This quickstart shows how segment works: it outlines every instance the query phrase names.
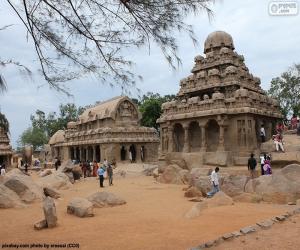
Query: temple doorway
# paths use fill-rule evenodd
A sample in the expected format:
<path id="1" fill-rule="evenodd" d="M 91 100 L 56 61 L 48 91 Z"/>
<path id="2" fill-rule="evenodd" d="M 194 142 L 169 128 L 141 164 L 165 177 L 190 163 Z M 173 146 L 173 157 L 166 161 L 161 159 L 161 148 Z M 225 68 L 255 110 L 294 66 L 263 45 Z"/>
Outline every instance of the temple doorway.
<path id="1" fill-rule="evenodd" d="M 193 121 L 195 122 L 191 122 L 189 126 L 189 133 L 190 151 L 192 152 L 199 151 L 201 147 L 202 136 L 201 133 L 201 128 L 199 126 L 198 122 L 197 122 Z"/>
<path id="2" fill-rule="evenodd" d="M 209 120 L 206 126 L 206 134 L 207 152 L 212 152 L 217 151 L 217 150 L 219 143 L 220 128 L 216 120 Z"/>
<path id="3" fill-rule="evenodd" d="M 134 144 L 131 144 L 129 149 L 129 153 L 130 153 L 132 158 L 132 162 L 135 162 L 136 160 L 136 148 Z"/>
<path id="4" fill-rule="evenodd" d="M 101 160 L 101 156 L 100 147 L 101 146 L 97 145 L 95 150 L 96 150 L 95 160 L 98 162 L 102 161 Z"/>
<path id="5" fill-rule="evenodd" d="M 175 152 L 181 152 L 183 151 L 184 141 L 184 130 L 182 126 L 182 125 L 177 123 L 176 125 L 175 123 L 173 135 L 174 139 L 174 148 Z"/>
<path id="6" fill-rule="evenodd" d="M 121 155 L 121 161 L 124 161 L 126 158 L 126 151 L 125 146 L 122 146 L 121 149 L 120 153 Z"/>

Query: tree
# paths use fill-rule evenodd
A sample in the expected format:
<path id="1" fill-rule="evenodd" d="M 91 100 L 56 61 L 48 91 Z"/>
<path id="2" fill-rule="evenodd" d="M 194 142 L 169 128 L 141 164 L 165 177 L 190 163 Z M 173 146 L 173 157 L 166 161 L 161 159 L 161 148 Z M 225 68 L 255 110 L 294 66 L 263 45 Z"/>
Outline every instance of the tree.
<path id="1" fill-rule="evenodd" d="M 184 22 L 184 18 L 191 13 L 197 14 L 204 10 L 210 17 L 212 13 L 210 5 L 214 0 L 147 0 L 143 1 L 133 0 L 36 0 L 20 1 L 5 0 L 23 23 L 34 45 L 36 54 L 40 64 L 41 72 L 47 82 L 55 89 L 68 93 L 61 84 L 65 82 L 91 73 L 106 83 L 119 84 L 125 91 L 135 85 L 137 77 L 131 70 L 132 61 L 122 56 L 125 50 L 147 46 L 150 51 L 152 41 L 159 47 L 170 65 L 174 68 L 181 62 L 177 54 L 177 44 L 174 31 L 186 32 L 195 44 L 196 41 L 192 27 Z"/>
<path id="2" fill-rule="evenodd" d="M 271 82 L 271 86 L 268 92 L 269 96 L 276 98 L 279 102 L 282 113 L 286 117 L 289 115 L 294 114 L 298 115 L 300 110 L 300 64 L 295 64 L 286 71 L 282 73 L 280 77 L 273 78 Z"/>
<path id="3" fill-rule="evenodd" d="M 33 149 L 36 150 L 37 148 L 42 146 L 48 142 L 48 138 L 44 131 L 38 128 L 34 127 L 30 127 L 24 131 L 20 137 L 18 142 L 19 146 L 20 147 L 24 147 L 25 145 L 29 145 L 33 146 Z"/>
<path id="4" fill-rule="evenodd" d="M 142 114 L 141 125 L 148 127 L 153 127 L 157 129 L 158 127 L 156 121 L 160 116 L 162 112 L 161 107 L 162 103 L 169 101 L 170 101 L 175 98 L 175 95 L 167 95 L 163 97 L 161 97 L 158 93 L 154 94 L 150 92 L 147 93 L 147 94 L 143 96 L 141 101 L 139 103 L 139 109 Z"/>

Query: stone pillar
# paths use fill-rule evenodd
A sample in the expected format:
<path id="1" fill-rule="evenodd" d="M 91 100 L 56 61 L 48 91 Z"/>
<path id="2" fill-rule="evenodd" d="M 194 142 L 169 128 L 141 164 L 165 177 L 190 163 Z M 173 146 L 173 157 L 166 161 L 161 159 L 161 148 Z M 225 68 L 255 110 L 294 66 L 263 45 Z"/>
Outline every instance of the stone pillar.
<path id="1" fill-rule="evenodd" d="M 225 151 L 224 140 L 224 132 L 225 128 L 222 124 L 220 127 L 219 141 L 218 150 L 219 151 Z"/>
<path id="2" fill-rule="evenodd" d="M 189 140 L 189 128 L 188 124 L 184 124 L 183 129 L 184 127 L 184 141 L 183 152 L 188 153 L 190 149 Z"/>
<path id="3" fill-rule="evenodd" d="M 174 127 L 170 126 L 168 128 L 168 142 L 169 140 L 168 145 L 168 152 L 173 152 L 173 146 L 174 148 L 173 141 L 173 128 Z"/>
<path id="4" fill-rule="evenodd" d="M 206 152 L 206 130 L 205 125 L 199 123 L 199 125 L 201 129 L 201 139 L 202 139 L 201 143 L 201 147 L 200 151 L 205 152 Z"/>
<path id="5" fill-rule="evenodd" d="M 93 159 L 91 160 L 95 161 L 96 159 L 96 147 L 94 144 L 93 149 Z"/>
<path id="6" fill-rule="evenodd" d="M 79 147 L 79 159 L 82 163 L 83 159 L 83 151 L 82 147 Z"/>

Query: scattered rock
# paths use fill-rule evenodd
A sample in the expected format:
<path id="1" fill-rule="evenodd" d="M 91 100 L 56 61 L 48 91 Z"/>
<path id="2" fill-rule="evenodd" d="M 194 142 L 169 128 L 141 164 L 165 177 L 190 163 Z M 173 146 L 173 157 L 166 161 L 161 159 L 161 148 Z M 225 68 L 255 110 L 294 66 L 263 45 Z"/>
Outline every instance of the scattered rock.
<path id="1" fill-rule="evenodd" d="M 286 220 L 286 217 L 282 215 L 277 216 L 275 218 L 277 219 L 275 220 L 282 221 Z"/>
<path id="2" fill-rule="evenodd" d="M 64 174 L 68 177 L 70 182 L 73 184 L 75 183 L 73 172 L 65 172 Z"/>
<path id="3" fill-rule="evenodd" d="M 53 198 L 52 198 L 48 196 L 48 197 L 45 198 L 43 202 L 43 208 L 45 219 L 46 219 L 48 228 L 52 228 L 56 226 L 57 225 L 57 221 L 56 208 Z"/>
<path id="4" fill-rule="evenodd" d="M 75 197 L 69 203 L 67 207 L 67 213 L 77 215 L 75 216 L 82 217 L 90 217 L 94 216 L 93 209 L 93 204 L 89 201 L 88 200 L 83 198 Z"/>
<path id="5" fill-rule="evenodd" d="M 53 198 L 57 199 L 61 197 L 60 193 L 56 190 L 52 188 L 48 187 L 45 187 L 43 188 L 45 196 L 49 196 Z"/>
<path id="6" fill-rule="evenodd" d="M 70 181 L 68 176 L 60 171 L 54 171 L 53 174 L 46 176 L 38 180 L 37 183 L 42 187 L 48 187 L 53 188 L 58 190 L 63 189 L 67 189 L 71 187 L 72 187 L 72 185 Z"/>
<path id="7" fill-rule="evenodd" d="M 73 167 L 72 171 L 74 179 L 75 180 L 79 180 L 82 175 L 82 170 L 80 166 L 78 165 L 77 165 Z"/>
<path id="8" fill-rule="evenodd" d="M 182 174 L 178 173 L 182 170 L 178 165 L 172 164 L 174 165 L 168 165 L 165 169 L 163 173 L 159 176 L 158 181 L 162 183 L 169 184 L 184 184 L 182 178 Z"/>
<path id="9" fill-rule="evenodd" d="M 1 184 L 0 185 L 0 208 L 5 208 L 20 207 L 24 207 L 19 196 L 13 191 L 7 187 Z"/>
<path id="10" fill-rule="evenodd" d="M 240 232 L 244 234 L 248 234 L 256 231 L 256 228 L 253 226 L 247 226 L 249 227 L 245 227 L 240 230 Z"/>
<path id="11" fill-rule="evenodd" d="M 228 240 L 234 237 L 235 236 L 231 233 L 226 233 L 228 234 L 225 234 L 221 237 L 225 240 Z"/>
<path id="12" fill-rule="evenodd" d="M 201 202 L 204 200 L 202 198 L 198 197 L 190 199 L 187 201 L 196 202 Z"/>
<path id="13" fill-rule="evenodd" d="M 147 176 L 152 176 L 153 175 L 153 171 L 157 168 L 159 167 L 156 166 L 149 166 L 143 170 L 143 174 Z"/>
<path id="14" fill-rule="evenodd" d="M 239 231 L 236 231 L 232 232 L 232 234 L 235 238 L 236 237 L 242 236 L 242 233 Z"/>
<path id="15" fill-rule="evenodd" d="M 266 221 L 258 222 L 257 225 L 264 229 L 270 228 L 274 223 L 272 220 L 264 220 Z"/>
<path id="16" fill-rule="evenodd" d="M 184 194 L 184 196 L 189 198 L 196 197 L 202 197 L 202 192 L 201 192 L 195 187 L 192 187 L 188 188 Z"/>
<path id="17" fill-rule="evenodd" d="M 52 173 L 51 169 L 46 169 L 42 171 L 41 171 L 39 175 L 41 177 L 42 177 L 52 174 Z"/>
<path id="18" fill-rule="evenodd" d="M 231 197 L 233 197 L 241 194 L 244 193 L 245 188 L 247 181 L 248 183 L 249 178 L 246 176 L 240 175 L 242 176 L 228 176 L 226 179 L 225 177 L 221 186 L 222 191 L 224 192 Z"/>
<path id="19" fill-rule="evenodd" d="M 38 222 L 37 221 L 34 225 L 34 229 L 36 230 L 39 230 L 47 228 L 47 222 L 44 218 L 44 220 L 42 220 Z"/>
<path id="20" fill-rule="evenodd" d="M 97 192 L 86 198 L 94 205 L 92 206 L 100 208 L 105 207 L 109 207 L 121 205 L 126 204 L 126 201 L 112 193 L 106 192 Z"/>

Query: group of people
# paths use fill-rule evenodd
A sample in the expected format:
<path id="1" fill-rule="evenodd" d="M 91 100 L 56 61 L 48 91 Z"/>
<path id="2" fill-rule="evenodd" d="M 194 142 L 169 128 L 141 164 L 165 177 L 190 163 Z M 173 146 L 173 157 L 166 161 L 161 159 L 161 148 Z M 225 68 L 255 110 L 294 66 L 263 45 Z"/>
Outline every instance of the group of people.
<path id="1" fill-rule="evenodd" d="M 99 167 L 98 163 L 95 161 L 93 162 L 87 161 L 80 163 L 81 168 L 84 178 L 89 177 L 99 177 L 100 185 L 101 188 L 105 187 L 104 186 L 104 181 L 105 177 L 108 177 L 109 184 L 110 186 L 113 185 L 113 161 L 111 165 L 106 159 L 104 159 L 103 164 Z"/>

